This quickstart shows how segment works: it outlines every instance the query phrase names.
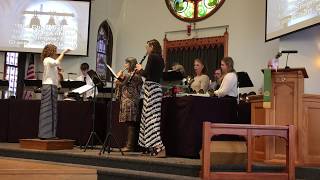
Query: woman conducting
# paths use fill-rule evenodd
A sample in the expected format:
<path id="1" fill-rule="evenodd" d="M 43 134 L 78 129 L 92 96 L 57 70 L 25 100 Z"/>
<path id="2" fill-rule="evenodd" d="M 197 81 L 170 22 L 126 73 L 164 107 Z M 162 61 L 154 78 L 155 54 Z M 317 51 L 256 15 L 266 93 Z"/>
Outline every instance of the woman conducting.
<path id="1" fill-rule="evenodd" d="M 42 82 L 41 102 L 39 118 L 39 126 L 38 137 L 41 139 L 53 139 L 57 138 L 56 136 L 57 120 L 57 88 L 59 84 L 58 67 L 66 52 L 71 51 L 68 49 L 64 50 L 58 57 L 57 52 L 57 48 L 54 44 L 49 44 L 44 47 L 41 55 L 41 59 L 43 62 L 43 70 L 44 68 Z"/>

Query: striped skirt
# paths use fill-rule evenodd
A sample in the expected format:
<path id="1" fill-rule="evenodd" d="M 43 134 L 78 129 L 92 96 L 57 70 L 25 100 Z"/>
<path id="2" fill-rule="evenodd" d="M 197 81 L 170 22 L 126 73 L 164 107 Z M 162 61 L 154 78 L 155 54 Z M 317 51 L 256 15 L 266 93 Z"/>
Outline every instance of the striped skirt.
<path id="1" fill-rule="evenodd" d="M 143 107 L 142 111 L 140 127 L 139 140 L 139 146 L 147 148 L 154 147 L 162 149 L 164 149 L 164 146 L 161 139 L 160 132 L 161 109 L 162 91 L 160 84 L 150 81 L 146 81 L 144 85 L 144 92 Z"/>
<path id="2" fill-rule="evenodd" d="M 42 93 L 40 110 L 39 121 L 39 128 L 38 137 L 41 138 L 52 138 L 56 137 L 57 119 L 57 86 L 53 85 L 43 85 L 42 88 Z"/>

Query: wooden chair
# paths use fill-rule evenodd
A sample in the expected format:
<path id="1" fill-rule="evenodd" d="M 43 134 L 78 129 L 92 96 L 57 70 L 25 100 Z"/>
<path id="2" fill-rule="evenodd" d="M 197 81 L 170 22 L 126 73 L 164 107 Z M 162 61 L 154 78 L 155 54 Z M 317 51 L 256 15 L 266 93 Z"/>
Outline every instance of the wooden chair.
<path id="1" fill-rule="evenodd" d="M 216 124 L 208 122 L 203 122 L 203 134 L 202 157 L 202 170 L 201 174 L 203 179 L 217 179 L 222 180 L 224 179 L 229 180 L 231 179 L 235 180 L 252 179 L 250 180 L 258 179 L 275 180 L 279 179 L 294 180 L 295 178 L 295 129 L 293 125 L 285 126 L 258 125 L 229 124 Z M 247 140 L 247 151 L 248 155 L 247 166 L 247 172 L 210 172 L 210 144 L 212 136 L 221 135 L 223 134 L 226 135 L 234 135 L 245 136 Z M 253 139 L 257 136 L 275 136 L 280 137 L 286 140 L 287 144 L 286 149 L 287 153 L 286 158 L 286 171 L 281 173 L 252 172 L 253 150 Z"/>

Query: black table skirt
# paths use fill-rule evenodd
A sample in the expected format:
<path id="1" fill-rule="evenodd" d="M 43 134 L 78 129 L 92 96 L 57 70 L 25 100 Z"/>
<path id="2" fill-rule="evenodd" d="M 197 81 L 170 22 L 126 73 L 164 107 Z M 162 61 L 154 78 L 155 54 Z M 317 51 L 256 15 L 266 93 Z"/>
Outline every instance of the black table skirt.
<path id="1" fill-rule="evenodd" d="M 163 98 L 162 103 L 161 135 L 167 151 L 167 155 L 183 157 L 198 157 L 201 148 L 202 128 L 202 122 L 207 121 L 219 123 L 251 123 L 247 115 L 237 120 L 237 108 L 234 104 L 234 100 L 226 99 L 210 98 L 187 96 L 189 97 L 169 98 Z M 110 103 L 102 102 L 96 103 L 95 110 L 95 114 L 93 117 L 93 106 L 92 102 L 59 101 L 58 104 L 58 117 L 57 136 L 60 138 L 74 139 L 78 145 L 85 145 L 92 129 L 92 119 L 95 118 L 95 130 L 103 142 L 105 138 L 109 125 Z M 22 138 L 36 138 L 38 131 L 38 124 L 40 100 L 32 100 L 26 101 L 25 100 L 0 100 L 0 111 L 1 115 L 0 124 L 0 142 L 17 142 Z M 119 102 L 113 102 L 113 109 L 111 125 L 111 132 L 113 136 L 117 141 L 117 145 L 112 140 L 111 147 L 121 147 L 125 145 L 126 137 L 126 124 L 118 122 L 119 106 Z M 242 106 L 246 110 L 250 109 L 250 105 Z"/>

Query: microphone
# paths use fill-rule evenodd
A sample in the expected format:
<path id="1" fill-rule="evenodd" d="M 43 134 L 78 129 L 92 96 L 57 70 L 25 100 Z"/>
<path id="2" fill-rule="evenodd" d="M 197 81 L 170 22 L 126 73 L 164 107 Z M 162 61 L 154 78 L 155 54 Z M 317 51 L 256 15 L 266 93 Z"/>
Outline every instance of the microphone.
<path id="1" fill-rule="evenodd" d="M 73 75 L 77 75 L 77 73 L 68 73 L 66 74 Z"/>
<path id="2" fill-rule="evenodd" d="M 36 71 L 38 72 L 34 72 L 37 74 L 44 73 L 41 71 Z"/>
<path id="3" fill-rule="evenodd" d="M 298 53 L 298 51 L 296 50 L 284 50 L 280 52 L 283 53 L 289 53 L 287 54 L 294 53 Z"/>
<path id="4" fill-rule="evenodd" d="M 287 54 L 286 63 L 285 69 L 289 69 L 291 68 L 287 65 L 288 61 L 288 58 L 289 54 L 294 54 L 299 52 L 296 50 L 284 50 L 280 52 L 282 53 L 286 53 Z"/>

